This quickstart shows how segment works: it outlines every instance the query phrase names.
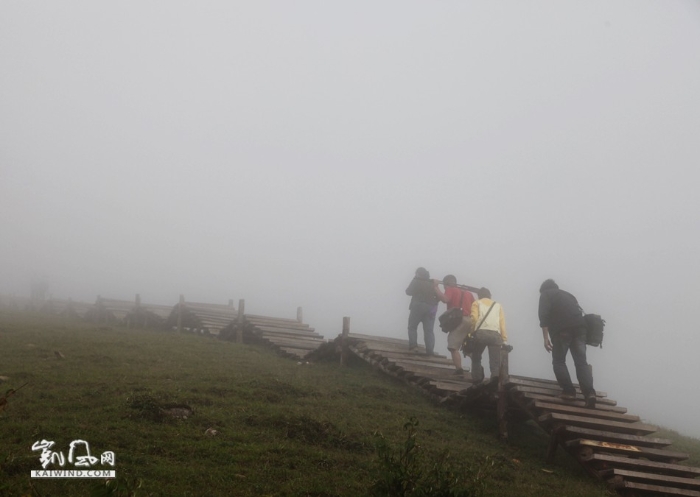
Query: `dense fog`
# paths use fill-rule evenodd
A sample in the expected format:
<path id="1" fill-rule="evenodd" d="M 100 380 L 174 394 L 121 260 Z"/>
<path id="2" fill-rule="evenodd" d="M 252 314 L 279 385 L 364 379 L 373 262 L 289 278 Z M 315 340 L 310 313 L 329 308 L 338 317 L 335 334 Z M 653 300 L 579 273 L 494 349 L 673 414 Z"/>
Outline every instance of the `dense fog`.
<path id="1" fill-rule="evenodd" d="M 700 438 L 698 379 L 700 338 L 694 313 L 700 299 L 700 213 L 697 190 L 700 178 L 700 4 L 693 1 L 584 1 L 580 2 L 223 2 L 43 2 L 5 1 L 0 10 L 0 294 L 28 295 L 32 279 L 46 278 L 52 297 L 92 302 L 98 296 L 174 305 L 181 294 L 191 301 L 219 303 L 245 298 L 247 312 L 293 318 L 301 305 L 306 320 L 328 339 L 340 333 L 343 316 L 351 316 L 351 331 L 405 338 L 409 299 L 404 292 L 417 266 L 425 266 L 436 279 L 454 273 L 460 283 L 488 287 L 504 308 L 512 351 L 511 373 L 552 379 L 551 356 L 544 350 L 537 315 L 540 282 L 550 277 L 576 296 L 584 309 L 607 319 L 604 349 L 588 349 L 597 388 L 646 420 Z M 437 328 L 438 352 L 447 353 L 445 338 Z"/>

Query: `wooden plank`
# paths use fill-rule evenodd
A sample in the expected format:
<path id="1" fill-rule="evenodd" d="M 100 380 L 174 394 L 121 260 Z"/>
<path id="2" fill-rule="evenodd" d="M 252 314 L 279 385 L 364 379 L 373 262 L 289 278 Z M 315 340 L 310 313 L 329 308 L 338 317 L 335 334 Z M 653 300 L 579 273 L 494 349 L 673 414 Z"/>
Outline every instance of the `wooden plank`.
<path id="1" fill-rule="evenodd" d="M 364 349 L 374 356 L 374 355 L 381 356 L 389 360 L 402 360 L 412 362 L 427 364 L 447 364 L 451 365 L 453 364 L 451 360 L 444 356 L 427 356 L 423 354 L 417 354 L 410 352 L 403 353 L 401 352 L 373 351 L 372 349 Z"/>
<path id="2" fill-rule="evenodd" d="M 591 453 L 600 452 L 624 455 L 630 457 L 641 457 L 655 461 L 668 462 L 672 463 L 687 459 L 690 455 L 664 449 L 659 449 L 644 447 L 591 440 L 576 439 L 565 442 L 566 448 L 589 448 Z M 590 459 L 591 455 L 581 454 L 580 459 L 585 461 Z"/>
<path id="3" fill-rule="evenodd" d="M 659 474 L 666 474 L 690 478 L 700 476 L 700 468 L 682 465 L 657 462 L 627 457 L 623 457 L 601 453 L 595 453 L 585 461 L 593 464 L 598 463 L 604 467 L 614 467 L 642 470 L 647 470 Z"/>
<path id="4" fill-rule="evenodd" d="M 380 358 L 389 362 L 400 363 L 408 365 L 413 365 L 425 367 L 433 367 L 441 369 L 450 369 L 454 371 L 454 365 L 446 360 L 446 358 L 435 358 L 407 355 L 409 356 L 387 357 L 384 353 L 380 353 L 373 351 L 364 351 L 373 357 Z"/>
<path id="5" fill-rule="evenodd" d="M 518 392 L 524 398 L 530 400 L 540 400 L 551 403 L 561 405 L 566 405 L 580 407 L 585 407 L 585 401 L 565 401 L 559 398 L 546 395 L 519 392 L 517 389 L 511 389 Z M 627 412 L 627 408 L 607 405 L 608 404 L 596 403 L 596 410 L 604 410 L 624 414 Z"/>
<path id="6" fill-rule="evenodd" d="M 375 350 L 379 350 L 387 352 L 403 352 L 415 355 L 425 355 L 425 349 L 421 347 L 415 350 L 411 351 L 408 350 L 408 343 L 405 344 L 397 342 L 387 342 L 375 340 L 357 340 L 351 338 L 351 342 L 353 339 L 359 348 Z"/>
<path id="7" fill-rule="evenodd" d="M 676 495 L 684 497 L 700 497 L 700 492 L 694 490 L 674 488 L 665 486 L 645 484 L 637 482 L 629 482 L 625 481 L 622 485 L 622 488 L 636 490 L 640 490 L 646 492 L 658 493 L 664 495 Z"/>
<path id="8" fill-rule="evenodd" d="M 288 318 L 282 318 L 265 316 L 252 314 L 245 314 L 245 318 L 248 319 L 262 320 L 281 321 L 299 324 L 297 320 L 296 319 Z"/>
<path id="9" fill-rule="evenodd" d="M 561 430 L 561 436 L 568 438 L 585 438 L 624 444 L 629 444 L 638 446 L 658 448 L 668 447 L 672 444 L 672 440 L 645 436 L 640 436 L 590 429 L 574 426 L 563 426 Z"/>
<path id="10" fill-rule="evenodd" d="M 365 341 L 374 341 L 399 344 L 405 345 L 408 349 L 409 344 L 408 340 L 396 338 L 371 335 L 363 334 L 353 332 L 349 334 L 349 338 L 353 338 L 358 339 Z M 418 347 L 420 347 L 424 349 L 423 345 Z"/>
<path id="11" fill-rule="evenodd" d="M 372 358 L 388 365 L 392 365 L 408 370 L 423 371 L 421 372 L 434 371 L 449 372 L 451 375 L 455 370 L 453 365 L 430 363 L 415 361 L 392 360 L 373 354 L 365 354 Z"/>
<path id="12" fill-rule="evenodd" d="M 313 336 L 322 337 L 322 335 L 316 333 L 310 328 L 305 330 L 288 328 L 280 327 L 274 327 L 258 325 L 251 325 L 254 329 L 267 332 L 274 333 L 279 333 L 292 334 L 302 336 Z"/>
<path id="13" fill-rule="evenodd" d="M 359 341 L 356 346 L 361 349 L 368 349 L 378 351 L 394 352 L 399 353 L 403 353 L 412 355 L 416 356 L 421 355 L 425 355 L 425 352 L 421 351 L 423 353 L 413 351 L 409 351 L 408 346 L 404 346 L 400 344 L 384 342 L 379 342 Z"/>
<path id="14" fill-rule="evenodd" d="M 569 425 L 597 428 L 603 428 L 612 431 L 640 435 L 655 433 L 658 429 L 657 427 L 638 422 L 634 423 L 628 423 L 596 419 L 580 416 L 555 413 L 550 412 L 543 415 L 538 418 L 539 423 L 545 423 L 558 422 Z"/>
<path id="15" fill-rule="evenodd" d="M 252 325 L 260 327 L 275 328 L 281 328 L 293 330 L 306 331 L 315 331 L 315 329 L 306 324 L 301 324 L 297 322 L 283 321 L 276 321 L 258 320 L 248 319 L 248 316 L 244 316 L 246 317 L 246 322 Z"/>
<path id="16" fill-rule="evenodd" d="M 283 338 L 291 340 L 299 340 L 320 341 L 325 343 L 325 339 L 321 336 L 305 335 L 293 334 L 289 334 L 282 332 L 257 332 L 258 336 L 271 337 L 276 337 Z"/>
<path id="17" fill-rule="evenodd" d="M 640 420 L 639 416 L 633 415 L 622 414 L 601 410 L 575 406 L 571 405 L 564 405 L 537 400 L 533 403 L 535 408 L 566 414 L 582 415 L 588 417 L 593 417 L 615 421 L 626 422 L 639 422 Z"/>
<path id="18" fill-rule="evenodd" d="M 204 319 L 200 319 L 200 324 L 201 322 L 202 327 L 207 328 L 211 327 L 216 328 L 223 328 L 231 324 L 234 320 L 228 320 Z"/>
<path id="19" fill-rule="evenodd" d="M 509 390 L 525 393 L 532 393 L 549 396 L 553 398 L 558 398 L 559 392 L 549 389 L 545 389 L 515 385 Z M 597 398 L 596 405 L 601 404 L 614 406 L 618 403 L 613 400 L 606 398 Z M 584 400 L 583 396 L 577 394 L 577 400 Z"/>
<path id="20" fill-rule="evenodd" d="M 184 302 L 187 307 L 201 308 L 220 309 L 234 309 L 226 304 L 214 304 L 210 303 L 192 302 Z"/>
<path id="21" fill-rule="evenodd" d="M 268 337 L 261 339 L 272 345 L 280 347 L 287 347 L 307 350 L 314 350 L 324 342 L 313 343 L 311 342 L 306 343 L 300 341 L 294 342 L 295 341 L 280 340 Z"/>
<path id="22" fill-rule="evenodd" d="M 689 478 L 674 476 L 656 474 L 617 468 L 612 471 L 615 476 L 619 476 L 627 480 L 647 482 L 658 484 L 671 484 L 671 486 L 700 490 L 700 480 Z"/>
<path id="23" fill-rule="evenodd" d="M 549 382 L 541 381 L 530 379 L 524 379 L 512 376 L 509 379 L 508 384 L 513 386 L 518 385 L 522 386 L 540 388 L 548 390 L 555 390 L 557 396 L 562 390 L 558 384 Z M 601 398 L 607 397 L 607 393 L 600 391 L 596 391 L 596 397 Z M 580 394 L 582 392 L 578 386 L 575 386 L 576 391 Z"/>

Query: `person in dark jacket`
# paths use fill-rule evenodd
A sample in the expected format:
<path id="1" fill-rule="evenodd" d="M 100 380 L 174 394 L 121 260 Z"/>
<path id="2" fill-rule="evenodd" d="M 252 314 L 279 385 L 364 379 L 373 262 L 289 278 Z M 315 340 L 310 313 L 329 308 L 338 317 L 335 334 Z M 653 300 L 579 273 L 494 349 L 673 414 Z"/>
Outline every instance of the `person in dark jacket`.
<path id="1" fill-rule="evenodd" d="M 409 307 L 408 333 L 409 339 L 409 350 L 413 350 L 417 348 L 417 330 L 420 322 L 423 326 L 424 341 L 427 355 L 433 355 L 435 341 L 434 332 L 434 325 L 438 302 L 438 297 L 428 271 L 421 267 L 416 270 L 415 275 L 406 290 L 406 294 L 412 297 Z"/>
<path id="2" fill-rule="evenodd" d="M 553 371 L 562 390 L 561 398 L 565 400 L 576 400 L 576 393 L 566 363 L 566 356 L 570 349 L 576 370 L 577 379 L 587 407 L 595 407 L 596 395 L 593 385 L 592 371 L 586 360 L 586 329 L 581 309 L 575 297 L 571 294 L 560 289 L 554 280 L 548 279 L 540 286 L 540 296 L 538 314 L 543 334 L 545 350 L 552 353 Z"/>

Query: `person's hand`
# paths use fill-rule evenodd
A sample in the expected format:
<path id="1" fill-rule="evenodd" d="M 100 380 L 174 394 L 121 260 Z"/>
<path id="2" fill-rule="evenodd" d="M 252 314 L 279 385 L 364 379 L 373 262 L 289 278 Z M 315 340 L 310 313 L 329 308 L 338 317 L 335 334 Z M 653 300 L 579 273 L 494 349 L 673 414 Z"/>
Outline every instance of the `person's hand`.
<path id="1" fill-rule="evenodd" d="M 544 347 L 545 349 L 548 353 L 552 351 L 553 347 L 549 337 L 545 337 L 544 340 Z"/>

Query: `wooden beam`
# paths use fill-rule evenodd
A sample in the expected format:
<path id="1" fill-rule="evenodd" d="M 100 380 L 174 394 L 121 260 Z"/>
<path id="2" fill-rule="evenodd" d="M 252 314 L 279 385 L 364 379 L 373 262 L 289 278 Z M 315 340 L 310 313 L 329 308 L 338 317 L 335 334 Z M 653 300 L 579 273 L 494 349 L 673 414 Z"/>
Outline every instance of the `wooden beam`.
<path id="1" fill-rule="evenodd" d="M 565 425 L 563 428 L 563 434 L 567 439 L 576 438 L 584 438 L 623 444 L 629 444 L 642 447 L 664 448 L 671 445 L 672 441 L 668 439 L 657 438 L 653 437 L 632 435 L 591 429 L 575 426 Z"/>
<path id="2" fill-rule="evenodd" d="M 343 317 L 342 333 L 341 344 L 341 353 L 340 362 L 341 366 L 347 366 L 348 344 L 348 336 L 350 328 L 350 317 Z"/>
<path id="3" fill-rule="evenodd" d="M 591 427 L 595 429 L 602 428 L 617 432 L 639 435 L 651 434 L 656 432 L 658 428 L 654 426 L 638 422 L 632 423 L 628 423 L 588 418 L 588 417 L 554 413 L 550 412 L 539 417 L 537 422 L 546 423 L 560 422 L 564 424 L 576 426 Z"/>
<path id="4" fill-rule="evenodd" d="M 549 396 L 553 399 L 558 398 L 558 393 L 550 389 L 546 389 L 516 385 L 511 387 L 511 389 L 519 392 L 526 393 L 532 393 Z M 618 403 L 616 401 L 611 399 L 598 397 L 596 401 L 596 405 L 602 404 L 614 406 Z M 582 395 L 577 395 L 577 400 L 583 401 L 584 399 Z"/>
<path id="5" fill-rule="evenodd" d="M 525 399 L 533 401 L 536 400 L 540 400 L 554 404 L 581 407 L 585 407 L 585 401 L 581 400 L 571 401 L 565 401 L 557 397 L 553 397 L 548 395 L 521 392 L 517 386 L 510 391 L 516 392 Z M 596 410 L 604 410 L 624 414 L 627 412 L 627 408 L 623 407 L 613 406 L 600 403 L 596 403 Z"/>
<path id="6" fill-rule="evenodd" d="M 559 395 L 562 390 L 559 385 L 551 382 L 534 379 L 524 379 L 511 376 L 509 381 L 510 385 L 517 385 L 538 388 L 552 391 L 552 395 Z M 602 391 L 596 391 L 596 398 L 603 398 L 607 397 L 607 393 Z M 579 387 L 575 386 L 577 393 L 581 394 L 581 391 Z"/>
<path id="7" fill-rule="evenodd" d="M 643 481 L 660 484 L 674 484 L 671 486 L 682 486 L 688 488 L 692 488 L 696 490 L 700 490 L 700 480 L 693 478 L 689 478 L 657 474 L 618 468 L 615 468 L 612 473 L 616 476 L 620 476 L 627 480 Z"/>
<path id="8" fill-rule="evenodd" d="M 621 414 L 608 411 L 570 405 L 551 403 L 546 401 L 536 400 L 533 404 L 535 408 L 547 411 L 591 417 L 623 422 L 639 422 L 640 420 L 639 416 L 633 415 Z"/>
<path id="9" fill-rule="evenodd" d="M 635 482 L 629 482 L 625 481 L 622 485 L 623 489 L 640 490 L 646 492 L 651 492 L 668 496 L 669 495 L 676 495 L 684 497 L 700 497 L 700 491 L 686 489 L 682 489 L 658 485 L 653 485 Z"/>
<path id="10" fill-rule="evenodd" d="M 657 462 L 634 458 L 617 456 L 603 453 L 596 453 L 586 460 L 589 464 L 599 465 L 602 468 L 625 468 L 635 470 L 644 470 L 658 474 L 665 474 L 683 477 L 692 478 L 700 476 L 700 468 L 683 465 Z"/>
<path id="11" fill-rule="evenodd" d="M 584 454 L 578 454 L 581 460 L 586 461 L 591 459 L 593 453 L 599 452 L 617 454 L 637 458 L 642 457 L 651 460 L 672 463 L 678 462 L 689 458 L 688 454 L 663 449 L 659 449 L 622 444 L 619 444 L 594 440 L 577 439 L 565 442 L 565 446 L 570 449 L 586 449 Z"/>

